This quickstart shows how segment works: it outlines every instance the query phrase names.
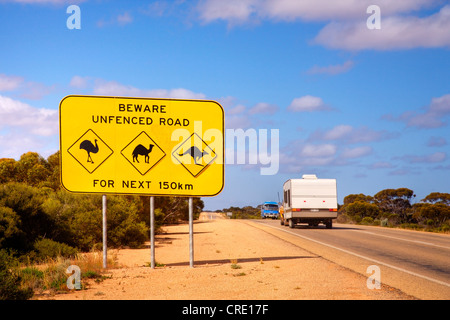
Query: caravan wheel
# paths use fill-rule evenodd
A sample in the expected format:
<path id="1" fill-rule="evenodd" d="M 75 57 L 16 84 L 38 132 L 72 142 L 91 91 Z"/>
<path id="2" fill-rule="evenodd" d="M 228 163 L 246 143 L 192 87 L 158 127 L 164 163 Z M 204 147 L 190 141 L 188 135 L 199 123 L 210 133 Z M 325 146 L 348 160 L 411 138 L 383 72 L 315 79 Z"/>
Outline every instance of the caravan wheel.
<path id="1" fill-rule="evenodd" d="M 294 223 L 293 219 L 289 219 L 289 226 L 290 228 L 294 228 L 295 227 L 295 223 Z"/>

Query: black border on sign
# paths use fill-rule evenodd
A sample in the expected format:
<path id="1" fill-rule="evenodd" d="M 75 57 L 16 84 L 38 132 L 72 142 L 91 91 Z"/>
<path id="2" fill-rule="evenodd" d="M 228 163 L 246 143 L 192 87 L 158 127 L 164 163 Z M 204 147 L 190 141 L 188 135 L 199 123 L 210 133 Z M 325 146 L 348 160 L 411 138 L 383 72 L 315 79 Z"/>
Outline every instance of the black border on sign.
<path id="1" fill-rule="evenodd" d="M 144 131 L 140 132 L 135 138 L 122 149 L 120 153 L 143 177 L 146 174 L 155 166 L 160 162 L 161 162 L 163 158 L 167 155 L 165 151 Z M 148 169 L 145 173 L 141 173 L 133 164 L 122 152 L 135 140 L 139 137 L 143 132 L 164 154 L 159 160 Z"/>
<path id="2" fill-rule="evenodd" d="M 68 153 L 84 168 L 91 174 L 105 162 L 114 152 L 105 142 L 104 140 L 100 138 L 98 134 L 95 133 L 92 129 L 88 129 L 85 133 L 78 138 L 67 150 Z M 96 137 L 102 141 L 102 143 L 106 145 L 107 147 L 111 152 L 111 154 L 107 157 L 97 166 L 96 166 L 94 170 L 90 171 L 69 151 L 74 145 L 78 143 L 83 136 L 90 131 L 96 136 Z"/>
<path id="3" fill-rule="evenodd" d="M 172 101 L 176 101 L 180 102 L 184 101 L 189 102 L 207 102 L 216 104 L 220 109 L 222 113 L 222 133 L 224 137 L 222 140 L 222 147 L 223 151 L 222 160 L 223 165 L 222 170 L 222 184 L 219 190 L 213 194 L 195 194 L 191 195 L 187 194 L 161 194 L 157 193 L 153 194 L 145 193 L 132 193 L 104 191 L 93 192 L 73 191 L 66 187 L 63 182 L 62 173 L 64 167 L 62 153 L 60 156 L 60 182 L 62 187 L 69 192 L 81 194 L 116 194 L 133 195 L 156 196 L 166 196 L 189 197 L 211 197 L 216 196 L 221 193 L 224 187 L 225 181 L 225 124 L 224 109 L 217 101 L 202 99 L 180 99 L 160 98 L 138 97 L 110 96 L 84 95 L 67 95 L 60 101 L 59 108 L 60 150 L 62 150 L 62 133 L 63 129 L 61 125 L 61 118 L 63 106 L 63 102 L 67 99 L 72 98 L 101 98 L 113 99 L 146 100 Z"/>

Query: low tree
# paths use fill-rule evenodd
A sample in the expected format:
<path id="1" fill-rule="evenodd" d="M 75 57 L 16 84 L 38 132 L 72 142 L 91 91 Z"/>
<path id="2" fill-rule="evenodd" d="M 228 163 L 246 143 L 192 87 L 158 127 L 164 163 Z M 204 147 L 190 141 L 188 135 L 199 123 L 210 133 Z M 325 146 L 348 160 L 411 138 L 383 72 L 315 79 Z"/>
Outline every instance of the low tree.
<path id="1" fill-rule="evenodd" d="M 423 199 L 421 200 L 422 202 L 435 203 L 441 203 L 446 205 L 450 205 L 450 194 L 448 193 L 433 192 L 428 195 Z"/>
<path id="2" fill-rule="evenodd" d="M 446 193 L 433 192 L 428 195 L 418 203 L 414 204 L 412 209 L 414 218 L 419 222 L 427 225 L 428 226 L 432 225 L 433 227 L 438 228 L 444 226 L 447 222 L 447 227 L 450 227 L 449 220 L 450 222 L 450 194 Z"/>
<path id="3" fill-rule="evenodd" d="M 11 182 L 0 185 L 0 206 L 9 208 L 17 214 L 16 226 L 19 230 L 8 240 L 11 248 L 21 252 L 25 252 L 31 249 L 34 242 L 39 236 L 51 233 L 55 226 L 43 210 L 41 206 L 44 200 L 43 193 L 38 188 L 27 185 L 23 183 Z"/>
<path id="4" fill-rule="evenodd" d="M 379 208 L 385 213 L 390 214 L 394 214 L 398 216 L 400 220 L 405 222 L 409 221 L 410 216 L 411 200 L 415 195 L 413 191 L 407 188 L 400 188 L 396 189 L 384 189 L 373 196 Z"/>
<path id="5" fill-rule="evenodd" d="M 15 181 L 16 173 L 16 168 L 15 163 L 17 162 L 13 159 L 9 158 L 4 158 L 0 159 L 0 183 L 4 183 L 8 182 Z"/>
<path id="6" fill-rule="evenodd" d="M 12 209 L 8 207 L 0 206 L 0 249 L 4 244 L 6 248 L 13 244 L 8 242 L 12 239 L 14 239 L 21 230 L 17 227 L 20 223 L 20 218 Z"/>
<path id="7" fill-rule="evenodd" d="M 353 194 L 347 195 L 344 199 L 344 206 L 352 203 L 356 201 L 364 202 L 369 203 L 373 203 L 374 199 L 372 196 L 362 194 L 362 193 L 358 194 Z"/>
<path id="8" fill-rule="evenodd" d="M 374 219 L 378 218 L 379 215 L 381 211 L 380 210 L 378 206 L 372 203 L 370 203 L 362 201 L 356 201 L 347 205 L 346 212 L 347 215 L 351 218 L 357 222 L 359 222 L 365 218 L 369 218 Z"/>
<path id="9" fill-rule="evenodd" d="M 434 227 L 438 227 L 445 223 L 446 221 L 450 219 L 450 206 L 440 203 L 430 204 L 432 203 L 418 203 L 413 206 L 413 212 L 414 218 L 420 222 L 424 222 L 428 225 L 432 224 Z"/>

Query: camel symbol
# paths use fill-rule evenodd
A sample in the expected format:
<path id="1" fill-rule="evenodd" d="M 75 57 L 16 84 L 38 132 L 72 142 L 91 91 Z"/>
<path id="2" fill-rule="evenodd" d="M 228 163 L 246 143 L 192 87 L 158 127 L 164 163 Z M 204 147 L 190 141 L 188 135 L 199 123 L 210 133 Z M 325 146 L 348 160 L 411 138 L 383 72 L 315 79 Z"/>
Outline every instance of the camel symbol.
<path id="1" fill-rule="evenodd" d="M 191 148 L 187 150 L 183 153 L 180 153 L 179 156 L 183 156 L 189 154 L 193 159 L 195 164 L 198 165 L 203 166 L 203 165 L 196 162 L 204 156 L 209 154 L 205 151 L 202 152 L 202 151 L 195 146 L 192 146 Z"/>
<path id="2" fill-rule="evenodd" d="M 99 148 L 97 144 L 97 139 L 94 140 L 95 144 L 95 147 L 94 145 L 91 141 L 87 140 L 84 140 L 80 145 L 80 149 L 83 149 L 87 152 L 88 156 L 87 161 L 89 164 L 89 162 L 93 164 L 94 163 L 91 157 L 90 153 L 94 153 L 94 154 L 98 153 L 99 149 Z"/>
<path id="3" fill-rule="evenodd" d="M 154 146 L 153 144 L 150 144 L 148 149 L 146 148 L 141 144 L 137 145 L 139 146 L 136 146 L 132 153 L 133 157 L 133 162 L 135 162 L 135 161 L 139 163 L 138 159 L 138 155 L 144 155 L 145 157 L 145 163 L 149 163 L 149 154 L 152 150 Z"/>

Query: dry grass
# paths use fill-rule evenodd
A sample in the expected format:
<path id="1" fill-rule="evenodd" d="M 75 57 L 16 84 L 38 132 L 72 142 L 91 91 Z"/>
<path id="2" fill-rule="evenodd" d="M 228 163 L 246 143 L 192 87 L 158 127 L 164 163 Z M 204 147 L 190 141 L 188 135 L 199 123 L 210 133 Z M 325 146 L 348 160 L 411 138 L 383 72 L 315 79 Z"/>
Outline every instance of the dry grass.
<path id="1" fill-rule="evenodd" d="M 23 281 L 23 287 L 32 288 L 36 295 L 52 295 L 59 292 L 70 291 L 67 285 L 67 278 L 72 275 L 67 272 L 68 266 L 73 265 L 79 267 L 80 271 L 80 275 L 81 289 L 85 289 L 87 284 L 87 279 L 93 279 L 96 281 L 101 281 L 105 278 L 103 266 L 103 256 L 101 251 L 92 251 L 92 252 L 76 254 L 78 255 L 71 259 L 60 257 L 47 259 L 43 264 L 27 266 L 21 270 L 21 274 Z M 117 262 L 117 251 L 108 252 L 107 267 L 118 267 Z"/>

